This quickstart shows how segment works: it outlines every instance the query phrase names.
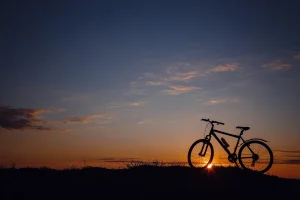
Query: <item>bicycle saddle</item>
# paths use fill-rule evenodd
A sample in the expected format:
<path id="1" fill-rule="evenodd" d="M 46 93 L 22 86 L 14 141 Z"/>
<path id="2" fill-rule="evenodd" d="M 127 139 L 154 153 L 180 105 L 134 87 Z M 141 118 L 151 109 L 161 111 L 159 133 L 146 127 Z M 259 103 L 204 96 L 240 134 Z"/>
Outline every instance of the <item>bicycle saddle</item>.
<path id="1" fill-rule="evenodd" d="M 235 127 L 243 130 L 245 130 L 245 131 L 250 129 L 250 127 L 246 127 L 239 126 Z"/>

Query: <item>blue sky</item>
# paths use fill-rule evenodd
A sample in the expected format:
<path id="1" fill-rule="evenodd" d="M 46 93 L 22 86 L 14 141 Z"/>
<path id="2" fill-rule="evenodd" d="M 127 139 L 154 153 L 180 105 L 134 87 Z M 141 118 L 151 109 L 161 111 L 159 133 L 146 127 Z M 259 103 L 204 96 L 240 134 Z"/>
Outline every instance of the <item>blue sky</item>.
<path id="1" fill-rule="evenodd" d="M 34 109 L 29 112 L 37 119 L 44 119 L 40 123 L 55 132 L 54 136 L 42 130 L 8 130 L 5 123 L 1 122 L 2 131 L 1 140 L 9 145 L 4 146 L 2 152 L 8 162 L 12 162 L 7 152 L 14 152 L 14 159 L 18 158 L 17 154 L 25 148 L 22 143 L 17 149 L 15 141 L 21 141 L 32 143 L 32 149 L 43 149 L 35 143 L 38 137 L 47 144 L 45 149 L 66 148 L 71 151 L 81 145 L 83 149 L 89 149 L 73 155 L 78 159 L 83 156 L 97 156 L 96 152 L 104 152 L 98 157 L 114 157 L 169 158 L 169 150 L 164 150 L 163 144 L 172 148 L 179 147 L 172 159 L 185 159 L 187 149 L 192 142 L 202 135 L 205 125 L 198 119 L 209 118 L 224 122 L 226 126 L 220 128 L 237 134 L 236 125 L 252 126 L 248 136 L 269 139 L 274 149 L 299 151 L 298 145 L 300 140 L 297 124 L 299 117 L 299 106 L 297 98 L 300 94 L 300 42 L 299 13 L 296 1 L 248 1 L 84 1 L 17 1 L 6 3 L 3 7 L 3 30 L 1 34 L 2 51 L 0 80 L 1 88 L 0 104 L 16 109 Z M 125 154 L 111 150 L 117 145 Z M 97 149 L 97 144 L 101 144 L 103 150 Z M 33 134 L 30 138 L 26 133 Z M 150 149 L 157 148 L 157 152 Z"/>

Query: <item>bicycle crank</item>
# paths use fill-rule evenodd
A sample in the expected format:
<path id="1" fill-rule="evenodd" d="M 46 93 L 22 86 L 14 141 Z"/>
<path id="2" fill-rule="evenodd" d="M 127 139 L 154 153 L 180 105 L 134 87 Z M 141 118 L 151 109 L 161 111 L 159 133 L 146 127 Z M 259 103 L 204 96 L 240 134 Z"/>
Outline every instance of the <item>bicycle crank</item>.
<path id="1" fill-rule="evenodd" d="M 253 159 L 251 165 L 251 167 L 254 167 L 255 166 L 255 162 L 259 159 L 259 156 L 257 154 L 253 154 Z"/>
<path id="2" fill-rule="evenodd" d="M 230 154 L 228 157 L 229 162 L 234 163 L 237 161 L 237 155 L 233 153 L 234 154 Z"/>

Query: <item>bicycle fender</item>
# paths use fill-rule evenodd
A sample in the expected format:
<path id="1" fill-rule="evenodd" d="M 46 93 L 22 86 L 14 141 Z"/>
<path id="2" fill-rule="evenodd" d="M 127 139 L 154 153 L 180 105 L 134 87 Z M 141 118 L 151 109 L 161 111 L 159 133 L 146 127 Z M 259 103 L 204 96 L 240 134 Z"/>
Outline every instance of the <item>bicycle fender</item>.
<path id="1" fill-rule="evenodd" d="M 269 141 L 259 138 L 251 138 L 253 139 L 249 139 L 242 143 L 240 146 L 250 141 L 260 141 L 267 142 Z"/>

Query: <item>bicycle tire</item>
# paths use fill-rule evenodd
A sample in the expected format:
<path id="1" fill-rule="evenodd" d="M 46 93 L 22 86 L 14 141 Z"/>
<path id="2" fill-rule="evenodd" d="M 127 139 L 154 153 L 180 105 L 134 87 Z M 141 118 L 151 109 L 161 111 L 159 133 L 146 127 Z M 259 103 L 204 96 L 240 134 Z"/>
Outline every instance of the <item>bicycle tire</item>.
<path id="1" fill-rule="evenodd" d="M 264 142 L 256 140 L 252 141 L 249 141 L 243 144 L 239 150 L 238 157 L 239 162 L 241 166 L 244 170 L 254 171 L 262 173 L 266 172 L 272 167 L 274 158 L 271 148 Z M 253 160 L 256 156 L 254 154 L 250 152 L 249 147 L 258 157 L 257 164 L 253 164 Z M 258 152 L 255 151 L 258 150 Z"/>
<path id="2" fill-rule="evenodd" d="M 195 141 L 190 147 L 188 153 L 188 162 L 190 167 L 193 168 L 199 168 L 199 169 L 207 167 L 212 161 L 214 156 L 214 149 L 212 144 L 208 141 L 204 139 L 202 139 Z M 208 145 L 203 148 L 207 148 L 205 155 L 206 156 L 200 156 L 199 154 L 203 145 Z M 194 155 L 197 159 L 199 160 L 194 162 Z M 200 150 L 195 148 L 199 146 Z M 193 151 L 196 151 L 196 155 L 192 154 L 195 152 Z M 200 161 L 202 160 L 203 162 Z"/>

